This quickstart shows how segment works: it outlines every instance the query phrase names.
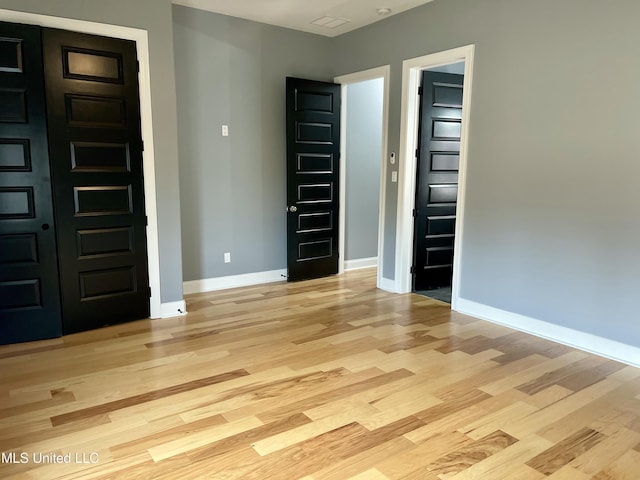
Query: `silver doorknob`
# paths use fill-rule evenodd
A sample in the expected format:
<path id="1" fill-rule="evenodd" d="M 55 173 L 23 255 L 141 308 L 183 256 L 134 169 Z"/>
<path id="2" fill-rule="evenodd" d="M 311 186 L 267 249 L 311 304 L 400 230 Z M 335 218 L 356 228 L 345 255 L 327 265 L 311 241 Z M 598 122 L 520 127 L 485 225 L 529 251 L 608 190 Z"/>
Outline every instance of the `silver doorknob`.
<path id="1" fill-rule="evenodd" d="M 294 204 L 294 206 L 290 206 L 288 209 L 289 211 L 293 213 L 297 212 L 297 208 Z"/>

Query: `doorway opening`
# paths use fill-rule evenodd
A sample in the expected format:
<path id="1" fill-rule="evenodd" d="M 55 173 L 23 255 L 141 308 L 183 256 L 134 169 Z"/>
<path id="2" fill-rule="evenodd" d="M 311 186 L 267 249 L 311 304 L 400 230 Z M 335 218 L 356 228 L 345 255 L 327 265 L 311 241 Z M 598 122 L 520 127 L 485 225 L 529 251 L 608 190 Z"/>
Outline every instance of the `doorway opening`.
<path id="1" fill-rule="evenodd" d="M 416 172 L 416 192 L 414 212 L 414 239 L 412 271 L 412 290 L 416 293 L 451 304 L 452 265 L 454 250 L 461 123 L 464 69 L 464 61 L 422 70 L 420 91 L 420 110 Z"/>
<path id="2" fill-rule="evenodd" d="M 377 267 L 377 288 L 383 288 L 382 270 L 384 249 L 384 235 L 385 181 L 387 173 L 386 158 L 387 154 L 388 110 L 390 66 L 389 65 L 337 77 L 333 81 L 342 85 L 341 134 L 340 206 L 339 211 L 339 274 L 358 268 Z"/>
<path id="3" fill-rule="evenodd" d="M 417 170 L 416 151 L 419 145 L 419 123 L 420 103 L 418 91 L 423 71 L 458 63 L 464 62 L 463 76 L 462 119 L 460 133 L 460 143 L 458 185 L 456 197 L 457 209 L 455 220 L 455 236 L 452 269 L 451 308 L 456 311 L 460 288 L 461 264 L 461 253 L 464 237 L 464 203 L 467 157 L 467 146 L 469 126 L 473 63 L 474 45 L 462 47 L 403 61 L 403 78 L 401 116 L 399 182 L 398 188 L 399 192 L 396 231 L 395 288 L 398 293 L 407 293 L 412 291 L 413 283 L 412 267 L 414 256 L 414 215 L 416 192 L 416 174 Z"/>

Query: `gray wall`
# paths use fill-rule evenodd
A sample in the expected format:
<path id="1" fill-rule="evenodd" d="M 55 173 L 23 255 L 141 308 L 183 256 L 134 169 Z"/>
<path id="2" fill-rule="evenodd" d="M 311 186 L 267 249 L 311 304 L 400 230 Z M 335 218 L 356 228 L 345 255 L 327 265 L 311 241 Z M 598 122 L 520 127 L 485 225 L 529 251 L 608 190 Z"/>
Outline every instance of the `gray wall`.
<path id="1" fill-rule="evenodd" d="M 380 78 L 347 85 L 346 159 L 343 163 L 346 175 L 345 213 L 346 217 L 344 260 L 378 257 L 378 238 L 381 158 L 382 154 L 382 125 L 384 80 Z"/>
<path id="2" fill-rule="evenodd" d="M 171 0 L 111 0 L 107 1 L 83 0 L 0 0 L 0 8 L 144 29 L 148 31 L 150 62 L 156 178 L 160 257 L 161 301 L 165 303 L 182 300 L 182 269 L 180 256 L 174 253 L 181 251 L 177 148 L 177 136 L 173 52 L 171 32 L 172 26 Z"/>
<path id="3" fill-rule="evenodd" d="M 177 84 L 184 277 L 187 281 L 286 268 L 285 107 L 285 76 L 292 76 L 322 80 L 332 80 L 330 43 L 327 38 L 174 5 L 174 40 Z M 229 137 L 221 137 L 221 124 L 229 125 Z M 223 263 L 223 252 L 231 252 L 231 263 Z"/>
<path id="4" fill-rule="evenodd" d="M 334 47 L 337 75 L 391 63 L 389 151 L 399 150 L 401 75 L 402 60 L 469 44 L 476 44 L 469 142 L 464 235 L 460 292 L 465 299 L 640 347 L 640 322 L 636 322 L 640 274 L 639 160 L 640 138 L 636 131 L 640 121 L 640 56 L 636 50 L 640 42 L 640 3 L 635 0 L 536 0 L 439 0 L 335 39 Z M 387 183 L 387 216 L 385 277 L 393 277 L 397 184 Z"/>

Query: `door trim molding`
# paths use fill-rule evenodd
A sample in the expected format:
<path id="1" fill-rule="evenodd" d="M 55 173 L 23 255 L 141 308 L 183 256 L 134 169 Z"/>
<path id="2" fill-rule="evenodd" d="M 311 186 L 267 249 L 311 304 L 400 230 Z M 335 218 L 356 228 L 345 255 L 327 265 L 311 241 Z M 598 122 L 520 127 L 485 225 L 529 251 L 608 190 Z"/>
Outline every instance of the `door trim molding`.
<path id="1" fill-rule="evenodd" d="M 0 16 L 3 21 L 17 23 L 26 23 L 43 27 L 55 28 L 91 34 L 118 38 L 135 41 L 140 66 L 139 79 L 139 87 L 141 122 L 142 135 L 145 147 L 143 158 L 145 198 L 145 212 L 148 218 L 147 235 L 147 246 L 149 285 L 152 293 L 150 300 L 150 318 L 159 318 L 163 316 L 163 310 L 160 297 L 160 267 L 158 221 L 158 216 L 156 199 L 155 162 L 153 136 L 150 69 L 148 31 L 140 29 L 51 16 L 4 9 L 0 9 Z"/>
<path id="2" fill-rule="evenodd" d="M 406 293 L 411 291 L 412 280 L 410 271 L 413 255 L 413 237 L 414 233 L 412 212 L 415 206 L 416 163 L 415 152 L 418 144 L 419 102 L 418 90 L 421 70 L 464 61 L 463 106 L 459 169 L 459 175 L 454 250 L 451 310 L 457 310 L 459 298 L 462 265 L 460 253 L 462 249 L 464 237 L 464 217 L 468 139 L 472 85 L 472 76 L 475 44 L 465 46 L 403 61 L 399 169 L 398 199 L 396 231 L 395 292 Z"/>
<path id="3" fill-rule="evenodd" d="M 365 70 L 343 75 L 334 78 L 334 82 L 342 85 L 341 92 L 341 129 L 340 152 L 341 157 L 340 170 L 339 234 L 339 251 L 340 255 L 338 265 L 340 274 L 345 273 L 345 242 L 346 212 L 344 199 L 346 192 L 346 171 L 344 167 L 347 160 L 346 149 L 347 86 L 351 84 L 381 78 L 383 79 L 383 96 L 381 162 L 380 177 L 378 232 L 377 278 L 377 287 L 382 289 L 384 285 L 388 285 L 390 280 L 383 278 L 384 252 L 384 227 L 386 200 L 387 156 L 388 144 L 390 64 Z"/>

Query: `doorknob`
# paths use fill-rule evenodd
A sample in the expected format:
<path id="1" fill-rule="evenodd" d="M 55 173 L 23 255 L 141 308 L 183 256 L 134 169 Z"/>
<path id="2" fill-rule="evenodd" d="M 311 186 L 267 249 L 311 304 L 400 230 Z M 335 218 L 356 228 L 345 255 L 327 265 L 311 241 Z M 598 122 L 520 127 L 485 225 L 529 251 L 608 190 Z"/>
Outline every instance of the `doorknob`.
<path id="1" fill-rule="evenodd" d="M 293 206 L 288 207 L 288 210 L 293 213 L 297 212 L 297 208 L 295 205 Z"/>

